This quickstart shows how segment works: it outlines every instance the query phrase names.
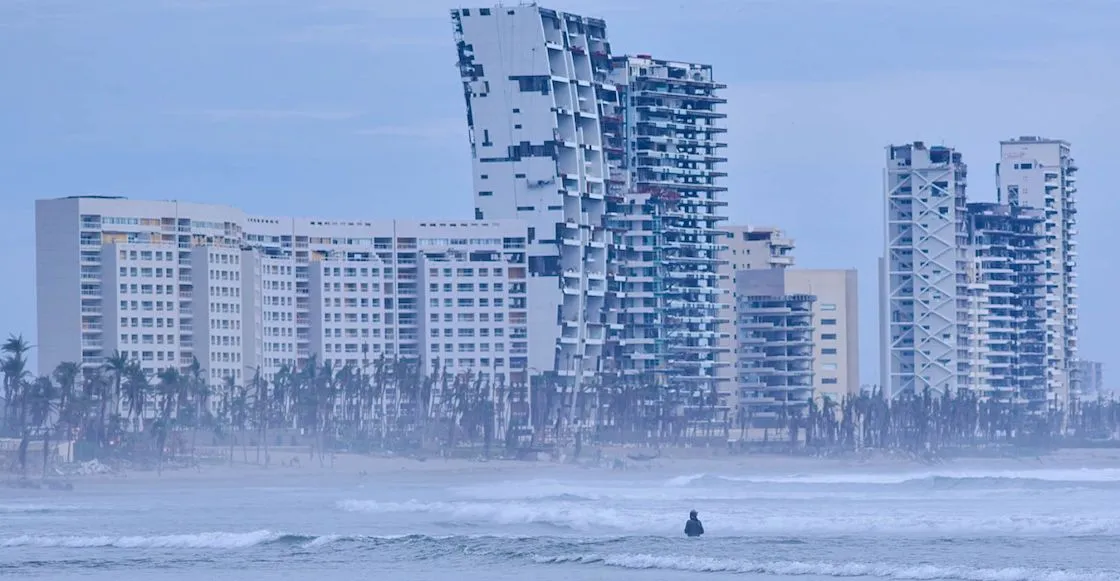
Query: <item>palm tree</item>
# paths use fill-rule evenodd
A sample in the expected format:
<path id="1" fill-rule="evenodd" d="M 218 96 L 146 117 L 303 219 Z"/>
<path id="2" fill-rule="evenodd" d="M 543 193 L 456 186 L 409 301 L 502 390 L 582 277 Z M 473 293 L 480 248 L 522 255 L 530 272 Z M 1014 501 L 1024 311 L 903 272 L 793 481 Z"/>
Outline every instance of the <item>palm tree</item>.
<path id="1" fill-rule="evenodd" d="M 276 406 L 274 411 L 277 415 L 277 419 L 281 423 L 283 427 L 290 428 L 296 427 L 292 415 L 292 404 L 295 390 L 294 379 L 291 367 L 285 364 L 277 372 L 273 378 L 273 397 Z"/>
<path id="2" fill-rule="evenodd" d="M 127 405 L 127 416 L 135 431 L 143 431 L 143 416 L 151 387 L 147 373 L 143 370 L 137 362 L 129 362 L 125 369 L 121 395 L 122 399 Z"/>
<path id="3" fill-rule="evenodd" d="M 244 387 L 236 385 L 232 376 L 225 376 L 222 396 L 225 409 L 225 415 L 229 428 L 229 442 L 230 446 L 229 453 L 230 464 L 233 464 L 234 447 L 238 439 L 242 440 L 243 460 L 247 464 L 247 451 L 244 432 L 246 427 L 249 415 L 248 393 Z M 239 431 L 241 437 L 236 439 L 233 436 L 235 430 Z"/>
<path id="4" fill-rule="evenodd" d="M 178 408 L 184 397 L 186 386 L 183 376 L 177 368 L 169 367 L 158 374 L 156 419 L 153 423 L 153 436 L 156 440 L 157 454 L 157 472 L 161 472 L 166 441 Z"/>
<path id="5" fill-rule="evenodd" d="M 269 391 L 269 382 L 263 378 L 258 367 L 255 371 L 250 383 L 250 389 L 252 393 L 252 399 L 253 416 L 259 431 L 257 447 L 257 463 L 261 463 L 261 446 L 263 442 L 265 457 L 265 465 L 268 466 L 268 454 L 267 433 L 272 403 Z"/>
<path id="6" fill-rule="evenodd" d="M 117 349 L 104 362 L 104 370 L 112 376 L 111 393 L 105 393 L 100 401 L 99 424 L 101 431 L 99 438 L 99 444 L 103 448 L 107 442 L 106 425 L 106 414 L 109 401 L 113 402 L 111 417 L 117 417 L 120 412 L 120 403 L 122 396 L 122 383 L 129 369 L 130 362 L 128 358 Z"/>
<path id="7" fill-rule="evenodd" d="M 63 362 L 56 367 L 53 374 L 54 378 L 58 385 L 59 400 L 58 404 L 59 418 L 56 426 L 65 433 L 70 431 L 71 423 L 78 419 L 77 414 L 78 408 L 73 405 L 76 394 L 76 383 L 81 372 L 80 367 L 77 363 L 69 362 Z"/>
<path id="8" fill-rule="evenodd" d="M 27 412 L 26 420 L 23 425 L 23 432 L 19 449 L 19 459 L 22 473 L 26 478 L 26 455 L 33 428 L 39 428 L 43 435 L 43 469 L 45 478 L 49 462 L 50 440 L 50 429 L 49 424 L 52 413 L 56 409 L 56 400 L 58 396 L 58 390 L 49 377 L 42 376 L 30 385 L 24 405 Z"/>
<path id="9" fill-rule="evenodd" d="M 10 429 L 15 427 L 17 412 L 21 415 L 23 406 L 18 405 L 17 399 L 24 389 L 29 373 L 26 368 L 27 364 L 27 354 L 31 348 L 30 344 L 20 335 L 11 335 L 0 347 L 0 352 L 6 355 L 0 363 L 0 368 L 4 375 L 4 412 L 5 426 Z M 19 423 L 23 423 L 22 416 Z"/>
<path id="10" fill-rule="evenodd" d="M 185 392 L 194 405 L 191 438 L 191 454 L 195 453 L 198 430 L 202 427 L 204 419 L 209 415 L 209 404 L 208 400 L 211 395 L 211 390 L 204 371 L 196 357 L 192 357 L 191 363 L 184 371 Z"/>

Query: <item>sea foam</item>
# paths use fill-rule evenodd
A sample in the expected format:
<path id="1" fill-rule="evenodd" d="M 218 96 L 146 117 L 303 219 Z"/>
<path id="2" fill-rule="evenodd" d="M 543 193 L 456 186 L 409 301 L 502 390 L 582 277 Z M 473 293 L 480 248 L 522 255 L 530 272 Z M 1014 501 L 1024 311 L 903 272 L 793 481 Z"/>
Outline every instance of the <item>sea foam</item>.
<path id="1" fill-rule="evenodd" d="M 250 547 L 277 541 L 286 535 L 265 530 L 244 533 L 212 532 L 192 534 L 159 535 L 149 536 L 113 536 L 109 535 L 91 536 L 44 536 L 24 535 L 0 540 L 0 548 L 31 547 L 70 548 L 120 548 L 125 549 L 148 548 L 233 549 Z"/>
<path id="2" fill-rule="evenodd" d="M 1120 535 L 1120 521 L 1106 514 L 970 514 L 935 512 L 916 509 L 886 512 L 875 510 L 818 511 L 811 507 L 781 507 L 769 509 L 757 505 L 748 507 L 725 506 L 711 511 L 705 521 L 709 530 L 721 536 L 793 536 L 893 534 L 950 536 L 1055 536 Z M 432 522 L 453 526 L 486 526 L 537 525 L 579 533 L 592 532 L 598 535 L 621 536 L 676 536 L 680 534 L 681 516 L 664 506 L 632 505 L 615 508 L 581 502 L 482 502 L 464 501 L 446 502 L 347 500 L 336 504 L 342 511 L 371 514 L 423 514 Z"/>
<path id="3" fill-rule="evenodd" d="M 661 556 L 646 554 L 616 554 L 612 555 L 576 554 L 577 555 L 535 556 L 531 558 L 537 564 L 595 564 L 619 568 L 755 574 L 778 576 L 807 576 L 849 578 L 862 577 L 899 580 L 1012 581 L 1114 581 L 1118 574 L 1099 571 L 1075 571 L 1028 568 L 992 568 L 948 567 L 929 565 L 903 565 L 884 563 L 845 562 L 841 563 L 782 561 L 766 562 L 684 556 Z"/>

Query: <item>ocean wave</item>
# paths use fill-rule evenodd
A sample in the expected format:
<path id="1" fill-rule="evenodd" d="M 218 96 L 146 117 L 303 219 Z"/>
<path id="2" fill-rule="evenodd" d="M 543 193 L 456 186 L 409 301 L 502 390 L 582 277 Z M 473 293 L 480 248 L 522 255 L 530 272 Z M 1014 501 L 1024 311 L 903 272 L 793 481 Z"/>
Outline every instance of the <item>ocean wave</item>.
<path id="1" fill-rule="evenodd" d="M 588 481 L 559 482 L 551 479 L 526 482 L 501 482 L 451 488 L 450 492 L 458 498 L 485 501 L 593 502 L 606 500 L 619 501 L 740 500 L 765 499 L 813 501 L 839 497 L 856 499 L 869 498 L 876 500 L 925 498 L 929 493 L 958 495 L 962 493 L 979 497 L 999 495 L 1008 490 L 1021 490 L 1045 492 L 1076 492 L 1086 490 L 1115 490 L 1120 487 L 1120 469 L 1086 469 L 1082 470 L 961 471 L 745 475 L 710 473 L 684 474 L 666 480 Z"/>
<path id="2" fill-rule="evenodd" d="M 774 475 L 770 476 L 762 475 L 743 476 L 703 473 L 677 476 L 664 482 L 666 488 L 679 488 L 699 485 L 728 484 L 772 484 L 841 485 L 845 484 L 892 485 L 919 483 L 973 482 L 983 484 L 1037 483 L 1074 484 L 1120 484 L 1120 469 L 1048 469 L 1013 471 L 944 471 L 900 473 L 896 472 L 867 473 L 798 474 L 782 476 Z"/>
<path id="3" fill-rule="evenodd" d="M 486 524 L 507 525 L 527 524 L 545 525 L 577 531 L 585 531 L 609 529 L 626 530 L 642 525 L 641 521 L 614 509 L 568 503 L 547 503 L 535 504 L 508 502 L 504 503 L 450 502 L 420 502 L 415 500 L 404 502 L 386 502 L 359 500 L 340 501 L 337 506 L 344 511 L 375 514 L 398 513 L 423 513 L 442 517 L 443 524 L 462 525 L 482 523 Z"/>
<path id="4" fill-rule="evenodd" d="M 0 515 L 36 514 L 36 515 L 57 513 L 70 512 L 81 510 L 80 507 L 64 505 L 13 504 L 0 504 Z"/>
<path id="5" fill-rule="evenodd" d="M 574 554 L 551 556 L 535 556 L 531 558 L 537 564 L 594 564 L 617 568 L 668 570 L 695 572 L 713 572 L 783 576 L 812 576 L 846 578 L 857 577 L 904 580 L 1010 581 L 1113 581 L 1118 577 L 1118 572 L 1081 571 L 1029 568 L 991 568 L 947 567 L 928 565 L 901 565 L 885 563 L 866 563 L 850 562 L 842 563 L 783 561 L 765 562 L 686 556 L 658 556 L 646 554 L 620 554 L 614 555 Z"/>
<path id="6" fill-rule="evenodd" d="M 838 511 L 823 505 L 818 512 L 811 507 L 780 507 L 763 511 L 754 507 L 725 507 L 709 513 L 704 522 L 711 533 L 721 536 L 767 537 L 836 536 L 874 534 L 988 536 L 1043 536 L 1072 537 L 1096 535 L 1120 535 L 1120 520 L 1108 514 L 1031 514 L 1014 516 L 949 513 L 934 513 L 916 508 L 889 512 L 848 509 Z M 606 508 L 586 503 L 560 502 L 446 502 L 347 500 L 337 504 L 342 511 L 380 515 L 397 513 L 426 515 L 433 522 L 449 526 L 468 527 L 534 525 L 580 533 L 620 536 L 676 536 L 681 533 L 681 514 L 657 507 Z"/>
<path id="7" fill-rule="evenodd" d="M 431 545 L 442 546 L 472 542 L 499 542 L 537 540 L 547 540 L 547 538 L 506 535 L 425 535 L 421 534 L 363 535 L 327 534 L 319 535 L 284 533 L 265 530 L 244 533 L 218 532 L 140 536 L 136 535 L 95 535 L 43 536 L 25 535 L 8 538 L 0 538 L 0 549 L 29 547 L 82 549 L 90 548 L 149 549 L 242 549 L 267 546 L 296 546 L 307 549 L 342 543 L 355 543 L 368 546 L 403 545 Z"/>
<path id="8" fill-rule="evenodd" d="M 49 548 L 111 548 L 134 549 L 144 548 L 223 549 L 233 549 L 244 548 L 281 541 L 292 536 L 263 530 L 245 533 L 213 532 L 190 534 L 161 535 L 147 536 L 116 536 L 106 535 L 84 536 L 44 536 L 24 535 L 0 540 L 0 548 L 34 547 Z"/>

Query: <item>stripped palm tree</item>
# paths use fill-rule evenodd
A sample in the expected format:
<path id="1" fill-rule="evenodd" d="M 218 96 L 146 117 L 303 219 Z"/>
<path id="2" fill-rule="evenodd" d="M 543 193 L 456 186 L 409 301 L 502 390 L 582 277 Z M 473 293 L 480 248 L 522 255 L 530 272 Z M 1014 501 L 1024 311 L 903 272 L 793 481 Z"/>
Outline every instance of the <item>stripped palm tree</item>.
<path id="1" fill-rule="evenodd" d="M 191 364 L 186 367 L 183 374 L 183 379 L 185 386 L 184 393 L 188 394 L 189 399 L 193 405 L 193 417 L 191 433 L 191 455 L 195 454 L 198 431 L 204 423 L 204 418 L 210 415 L 210 408 L 209 399 L 212 393 L 205 374 L 197 357 L 192 357 Z"/>
<path id="2" fill-rule="evenodd" d="M 17 427 L 16 418 L 24 413 L 18 399 L 23 393 L 29 378 L 29 373 L 27 369 L 27 354 L 31 348 L 30 344 L 20 335 L 12 335 L 0 345 L 0 353 L 4 353 L 4 357 L 0 364 L 0 368 L 4 375 L 4 412 L 5 426 L 10 429 Z M 18 423 L 22 425 L 22 418 Z"/>
<path id="3" fill-rule="evenodd" d="M 43 441 L 43 474 L 45 478 L 49 466 L 50 436 L 51 432 L 50 423 L 53 413 L 57 408 L 58 389 L 49 377 L 41 376 L 28 386 L 24 406 L 26 410 L 19 449 L 19 459 L 22 474 L 26 478 L 27 466 L 27 452 L 32 432 L 36 429 L 41 430 Z"/>
<path id="4" fill-rule="evenodd" d="M 186 390 L 185 379 L 178 369 L 170 367 L 158 373 L 158 383 L 156 387 L 156 416 L 152 425 L 153 436 L 155 440 L 157 452 L 157 472 L 161 473 L 167 438 L 172 427 L 172 423 L 176 415 L 176 410 Z"/>
<path id="5" fill-rule="evenodd" d="M 272 401 L 269 389 L 269 383 L 262 375 L 257 367 L 250 381 L 249 390 L 252 396 L 251 404 L 253 420 L 258 430 L 258 437 L 256 455 L 256 463 L 261 464 L 261 448 L 263 442 L 266 467 L 269 463 L 269 457 L 267 445 L 268 429 L 272 406 Z"/>
<path id="6" fill-rule="evenodd" d="M 130 362 L 125 369 L 121 397 L 126 406 L 127 418 L 135 431 L 143 431 L 143 417 L 151 388 L 150 381 L 145 371 L 135 362 Z"/>
<path id="7" fill-rule="evenodd" d="M 109 409 L 110 402 L 112 402 L 112 408 L 109 418 L 120 418 L 122 396 L 121 389 L 125 376 L 129 371 L 129 358 L 117 350 L 113 350 L 113 354 L 105 359 L 104 369 L 113 377 L 112 389 L 111 393 L 107 393 L 102 397 L 99 416 L 102 429 L 98 440 L 102 449 L 109 440 L 105 420 L 105 414 Z"/>
<path id="8" fill-rule="evenodd" d="M 58 365 L 53 372 L 53 376 L 58 386 L 58 421 L 55 426 L 61 433 L 69 433 L 73 422 L 80 420 L 77 413 L 80 408 L 74 405 L 76 396 L 80 397 L 80 394 L 76 393 L 76 386 L 78 378 L 81 372 L 80 367 L 77 363 L 69 362 L 63 362 Z M 46 469 L 44 465 L 44 476 Z"/>

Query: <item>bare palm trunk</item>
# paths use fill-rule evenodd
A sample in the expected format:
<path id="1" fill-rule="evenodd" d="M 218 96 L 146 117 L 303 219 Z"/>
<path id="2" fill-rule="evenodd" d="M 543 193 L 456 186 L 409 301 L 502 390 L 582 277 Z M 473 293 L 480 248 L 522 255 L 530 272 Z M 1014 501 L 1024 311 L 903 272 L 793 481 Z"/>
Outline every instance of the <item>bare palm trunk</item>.
<path id="1" fill-rule="evenodd" d="M 380 417 L 380 432 L 381 444 L 383 449 L 387 448 L 387 427 L 388 429 L 387 418 L 388 408 L 386 395 L 383 387 L 379 397 L 381 410 Z"/>
<path id="2" fill-rule="evenodd" d="M 166 441 L 166 435 L 165 428 L 161 426 L 159 429 L 160 431 L 157 437 L 157 475 L 162 475 L 162 465 L 164 457 L 164 449 Z"/>
<path id="3" fill-rule="evenodd" d="M 265 462 L 265 466 L 268 467 L 270 460 L 268 449 L 268 441 L 267 422 L 262 423 L 261 440 L 262 445 L 263 443 Z M 259 458 L 258 461 L 259 464 Z"/>
<path id="4" fill-rule="evenodd" d="M 398 381 L 395 387 L 395 399 L 394 422 L 395 426 L 399 429 L 401 422 L 403 391 L 402 387 Z"/>
<path id="5" fill-rule="evenodd" d="M 25 427 L 23 430 L 18 451 L 18 459 L 20 466 L 22 476 L 26 479 L 27 473 L 27 453 L 31 436 L 31 430 Z"/>
<path id="6" fill-rule="evenodd" d="M 107 402 L 107 397 L 103 394 L 100 399 L 99 406 L 98 440 L 98 447 L 103 450 L 106 445 L 108 430 L 106 424 Z"/>
<path id="7" fill-rule="evenodd" d="M 194 424 L 192 427 L 191 450 L 192 461 L 197 461 L 196 445 L 197 435 L 201 422 L 201 412 L 202 408 L 201 403 L 196 403 L 196 414 Z"/>
<path id="8" fill-rule="evenodd" d="M 44 428 L 43 439 L 43 449 L 42 460 L 43 464 L 42 473 L 44 479 L 47 478 L 49 466 L 49 458 L 51 435 L 51 428 Z"/>

